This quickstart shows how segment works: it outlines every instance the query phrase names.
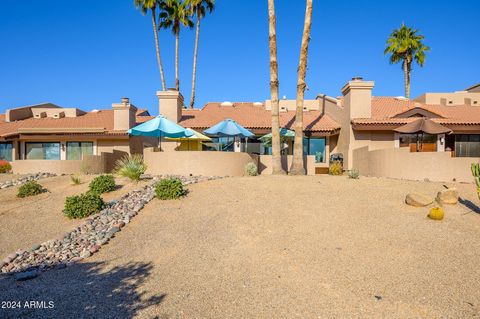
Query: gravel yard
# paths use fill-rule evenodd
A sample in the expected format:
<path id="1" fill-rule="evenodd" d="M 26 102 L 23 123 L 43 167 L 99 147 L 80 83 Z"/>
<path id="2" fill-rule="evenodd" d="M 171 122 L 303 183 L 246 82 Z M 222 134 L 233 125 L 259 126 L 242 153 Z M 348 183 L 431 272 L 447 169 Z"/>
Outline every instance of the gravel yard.
<path id="1" fill-rule="evenodd" d="M 414 208 L 404 204 L 405 194 L 415 191 L 434 197 L 444 184 L 371 178 L 349 180 L 345 177 L 320 176 L 312 177 L 265 177 L 231 178 L 190 185 L 188 197 L 177 201 L 153 201 L 105 247 L 92 257 L 79 264 L 65 269 L 47 271 L 31 281 L 17 282 L 10 277 L 0 277 L 0 300 L 36 300 L 55 303 L 53 309 L 0 310 L 0 317 L 50 318 L 55 317 L 102 318 L 435 318 L 478 318 L 480 313 L 480 215 L 461 204 L 447 207 L 444 221 L 433 221 L 426 218 L 428 208 Z M 46 220 L 27 221 L 37 225 L 37 229 L 59 228 L 42 237 L 53 237 L 69 227 L 57 207 L 56 213 Z M 473 185 L 457 184 L 461 199 L 479 204 Z M 34 218 L 38 209 L 51 210 L 54 201 L 46 199 L 42 202 L 32 200 L 28 218 Z M 13 213 L 12 208 L 2 215 L 1 245 L 10 241 L 18 226 L 10 223 L 10 235 L 5 237 L 3 220 Z M 40 196 L 66 196 L 66 188 L 55 195 L 55 178 L 49 180 L 52 193 Z"/>
<path id="2" fill-rule="evenodd" d="M 65 217 L 62 212 L 66 197 L 79 194 L 88 190 L 88 184 L 96 176 L 90 175 L 80 177 L 83 183 L 79 185 L 71 185 L 70 176 L 61 176 L 42 179 L 37 181 L 49 191 L 39 195 L 23 198 L 16 197 L 18 186 L 0 189 L 0 259 L 4 257 L 8 254 L 20 249 L 28 249 L 34 245 L 50 239 L 57 238 L 81 223 L 81 220 L 71 220 Z M 143 182 L 136 185 L 122 178 L 117 178 L 116 181 L 119 187 L 116 191 L 108 193 L 102 195 L 105 201 L 113 200 L 130 191 L 144 184 Z"/>

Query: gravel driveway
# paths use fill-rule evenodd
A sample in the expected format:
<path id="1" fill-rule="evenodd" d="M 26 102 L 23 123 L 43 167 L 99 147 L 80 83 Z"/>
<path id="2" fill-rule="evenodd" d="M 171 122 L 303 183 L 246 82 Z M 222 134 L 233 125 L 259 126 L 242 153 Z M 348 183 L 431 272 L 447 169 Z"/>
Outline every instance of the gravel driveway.
<path id="1" fill-rule="evenodd" d="M 65 269 L 48 271 L 30 281 L 16 282 L 11 278 L 0 278 L 0 300 L 32 300 L 53 301 L 54 309 L 0 310 L 0 315 L 47 318 L 54 317 L 101 318 L 396 318 L 478 318 L 480 310 L 480 215 L 461 205 L 446 207 L 446 218 L 440 222 L 426 219 L 427 209 L 409 207 L 402 203 L 408 191 L 417 191 L 433 196 L 444 184 L 369 178 L 349 180 L 345 177 L 321 176 L 317 177 L 274 177 L 232 178 L 191 185 L 188 197 L 178 201 L 153 201 L 103 249 L 85 262 Z M 473 185 L 458 184 L 462 198 L 478 204 Z"/>

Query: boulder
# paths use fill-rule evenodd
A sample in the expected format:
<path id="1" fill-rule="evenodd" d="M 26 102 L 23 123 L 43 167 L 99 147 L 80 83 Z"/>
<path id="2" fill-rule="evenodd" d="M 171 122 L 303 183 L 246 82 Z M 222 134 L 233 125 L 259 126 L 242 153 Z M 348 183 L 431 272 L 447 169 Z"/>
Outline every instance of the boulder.
<path id="1" fill-rule="evenodd" d="M 458 203 L 458 196 L 459 198 L 458 192 L 456 188 L 450 188 L 438 192 L 436 199 L 436 201 L 440 204 L 447 204 L 454 205 Z"/>
<path id="2" fill-rule="evenodd" d="M 411 193 L 406 196 L 405 203 L 412 206 L 419 207 L 424 207 L 429 205 L 433 203 L 433 199 L 425 195 L 417 193 Z"/>

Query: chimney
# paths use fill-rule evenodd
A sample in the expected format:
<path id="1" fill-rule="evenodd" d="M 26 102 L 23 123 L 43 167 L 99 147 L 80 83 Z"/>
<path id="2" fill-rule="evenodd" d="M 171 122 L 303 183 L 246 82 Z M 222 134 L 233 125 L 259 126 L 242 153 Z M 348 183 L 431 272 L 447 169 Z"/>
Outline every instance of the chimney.
<path id="1" fill-rule="evenodd" d="M 126 131 L 132 127 L 136 125 L 136 114 L 137 108 L 129 102 L 129 98 L 122 98 L 120 103 L 112 103 L 112 107 L 114 111 L 114 131 Z"/>
<path id="2" fill-rule="evenodd" d="M 350 119 L 359 118 L 370 118 L 372 114 L 371 113 L 371 106 L 372 90 L 374 86 L 374 81 L 364 81 L 362 77 L 354 77 L 351 81 L 347 82 L 341 90 L 344 97 L 344 102 L 343 104 L 345 108 L 350 115 Z"/>
<path id="3" fill-rule="evenodd" d="M 159 100 L 159 113 L 177 124 L 181 119 L 184 99 L 180 92 L 172 89 L 168 89 L 167 91 L 157 91 L 157 96 Z"/>

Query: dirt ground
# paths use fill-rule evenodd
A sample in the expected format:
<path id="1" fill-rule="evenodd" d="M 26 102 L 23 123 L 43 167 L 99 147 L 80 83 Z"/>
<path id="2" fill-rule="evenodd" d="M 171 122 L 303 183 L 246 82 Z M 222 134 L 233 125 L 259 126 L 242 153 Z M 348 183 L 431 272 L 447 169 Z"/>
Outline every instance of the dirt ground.
<path id="1" fill-rule="evenodd" d="M 54 302 L 55 308 L 38 310 L 27 309 L 3 311 L 6 316 L 24 315 L 31 318 L 66 317 L 93 318 L 418 318 L 478 318 L 480 313 L 480 215 L 462 204 L 447 207 L 444 221 L 433 221 L 426 218 L 428 208 L 415 208 L 404 205 L 405 194 L 414 191 L 433 196 L 444 184 L 371 178 L 350 180 L 345 177 L 320 176 L 310 177 L 267 177 L 231 178 L 190 185 L 188 197 L 175 201 L 153 201 L 105 247 L 97 254 L 76 266 L 45 272 L 35 279 L 18 283 L 9 278 L 0 279 L 0 292 L 4 294 L 3 300 L 41 300 Z M 473 185 L 458 184 L 462 201 L 478 211 L 478 202 Z"/>
<path id="2" fill-rule="evenodd" d="M 11 174 L 1 173 L 0 176 L 0 183 L 21 178 L 22 177 L 29 175 L 27 174 Z"/>
<path id="3" fill-rule="evenodd" d="M 65 217 L 62 212 L 66 197 L 79 194 L 88 190 L 88 184 L 95 176 L 91 175 L 81 176 L 82 184 L 78 185 L 72 185 L 70 176 L 61 176 L 42 179 L 38 181 L 48 191 L 35 196 L 23 198 L 16 197 L 19 186 L 11 187 L 0 190 L 0 259 L 11 253 L 21 249 L 28 249 L 35 245 L 61 236 L 66 232 L 72 229 L 82 222 L 82 220 L 71 220 Z M 102 195 L 105 201 L 113 200 L 130 191 L 143 185 L 143 181 L 136 185 L 123 178 L 116 178 L 117 190 Z"/>

